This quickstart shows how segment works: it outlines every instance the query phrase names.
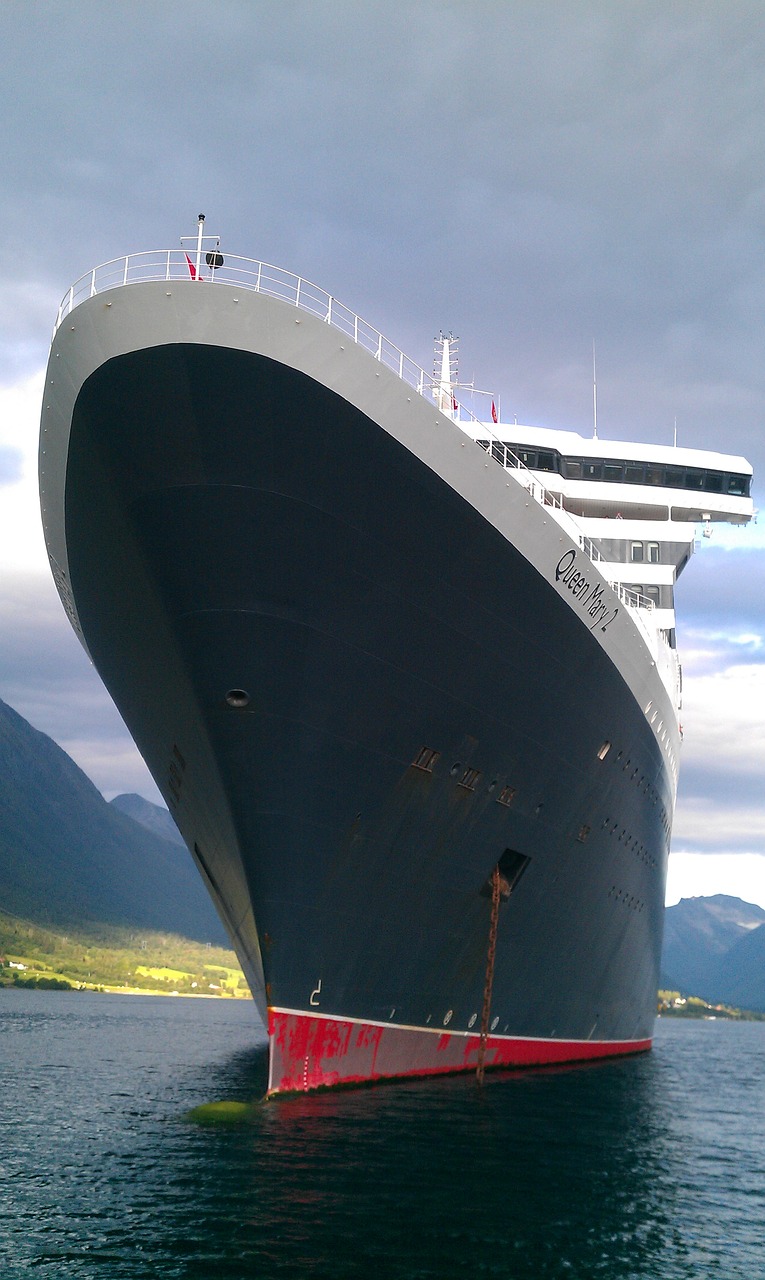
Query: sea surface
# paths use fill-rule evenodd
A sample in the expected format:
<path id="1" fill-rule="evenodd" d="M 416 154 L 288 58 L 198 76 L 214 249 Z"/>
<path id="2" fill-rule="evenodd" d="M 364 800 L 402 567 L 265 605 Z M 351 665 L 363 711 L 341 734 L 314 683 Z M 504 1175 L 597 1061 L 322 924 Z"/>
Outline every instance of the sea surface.
<path id="1" fill-rule="evenodd" d="M 430 1277 L 627 1278 L 765 1278 L 765 1023 L 660 1020 L 652 1054 L 569 1069 L 545 1069 L 488 1077 L 483 1090 L 467 1077 L 292 1098 L 253 1106 L 246 1123 L 208 1128 L 188 1121 L 188 1110 L 222 1098 L 257 1103 L 266 1085 L 264 1038 L 251 1003 L 0 989 L 0 1278 L 135 1280 L 312 1277 L 399 1280 Z"/>

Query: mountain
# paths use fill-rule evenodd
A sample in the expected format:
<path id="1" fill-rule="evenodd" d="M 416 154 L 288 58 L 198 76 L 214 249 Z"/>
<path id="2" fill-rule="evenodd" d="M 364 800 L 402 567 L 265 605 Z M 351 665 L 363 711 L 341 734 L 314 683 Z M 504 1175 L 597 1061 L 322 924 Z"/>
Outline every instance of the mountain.
<path id="1" fill-rule="evenodd" d="M 125 793 L 115 797 L 108 803 L 154 834 L 185 849 L 185 844 L 168 810 L 162 806 L 151 803 L 136 793 Z"/>
<path id="2" fill-rule="evenodd" d="M 737 1007 L 761 1011 L 765 1011 L 765 925 L 761 925 L 742 936 L 720 961 L 713 981 L 716 999 Z"/>
<path id="3" fill-rule="evenodd" d="M 700 996 L 706 999 L 765 1011 L 765 909 L 724 894 L 708 897 L 685 899 L 666 910 L 661 982 L 662 987 Z"/>
<path id="4" fill-rule="evenodd" d="M 222 945 L 230 945 L 189 854 L 175 843 L 154 833 L 108 802 L 62 749 L 0 700 L 0 907 L 13 914 L 47 925 L 108 924 L 144 927 Z"/>

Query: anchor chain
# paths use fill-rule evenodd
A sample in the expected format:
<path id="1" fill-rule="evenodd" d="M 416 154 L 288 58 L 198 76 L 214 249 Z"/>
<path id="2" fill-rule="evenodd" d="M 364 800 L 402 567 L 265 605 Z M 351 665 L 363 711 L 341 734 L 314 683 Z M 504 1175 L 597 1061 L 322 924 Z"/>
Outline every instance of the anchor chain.
<path id="1" fill-rule="evenodd" d="M 498 863 L 492 871 L 492 897 L 486 973 L 484 989 L 480 1038 L 479 1042 L 476 1074 L 478 1083 L 482 1085 L 484 1081 L 484 1061 L 489 1029 L 496 949 L 499 909 L 501 893 L 501 874 Z"/>

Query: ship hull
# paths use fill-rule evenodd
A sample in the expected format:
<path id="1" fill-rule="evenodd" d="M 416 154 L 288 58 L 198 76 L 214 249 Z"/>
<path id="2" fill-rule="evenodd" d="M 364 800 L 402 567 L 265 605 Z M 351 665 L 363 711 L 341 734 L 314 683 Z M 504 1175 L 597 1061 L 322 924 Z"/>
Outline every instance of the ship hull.
<path id="1" fill-rule="evenodd" d="M 648 1051 L 652 1044 L 650 1036 L 640 1040 L 576 1040 L 488 1035 L 481 1054 L 481 1035 L 474 1033 L 409 1027 L 273 1009 L 269 1011 L 269 1092 L 274 1093 L 303 1092 L 322 1088 L 349 1087 L 390 1080 L 476 1072 L 481 1056 L 484 1072 L 589 1061 Z"/>
<path id="2" fill-rule="evenodd" d="M 270 1092 L 475 1068 L 492 912 L 488 880 L 501 859 L 522 859 L 525 872 L 499 914 L 487 1067 L 568 1061 L 641 1050 L 649 1046 L 655 1010 L 672 787 L 665 757 L 640 704 L 649 691 L 660 706 L 663 689 L 639 640 L 623 628 L 616 660 L 607 634 L 573 603 L 555 567 L 577 552 L 540 509 L 508 493 L 516 537 L 428 462 L 423 448 L 385 427 L 386 410 L 373 414 L 338 392 L 337 378 L 310 374 L 271 352 L 189 340 L 182 324 L 174 340 L 119 351 L 97 361 L 71 395 L 57 565 L 73 619 L 184 834 L 229 931 L 270 1034 Z M 487 481 L 485 460 L 467 443 L 477 486 Z"/>

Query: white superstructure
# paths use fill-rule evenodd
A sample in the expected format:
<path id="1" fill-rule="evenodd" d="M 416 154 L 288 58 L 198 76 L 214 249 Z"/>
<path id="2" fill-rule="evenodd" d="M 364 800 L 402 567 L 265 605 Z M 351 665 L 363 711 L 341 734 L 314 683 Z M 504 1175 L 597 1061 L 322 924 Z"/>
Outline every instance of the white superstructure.
<path id="1" fill-rule="evenodd" d="M 754 513 L 750 494 L 752 467 L 741 457 L 702 450 L 582 437 L 576 433 L 520 425 L 467 423 L 459 425 L 501 465 L 514 472 L 527 471 L 557 506 L 574 520 L 606 579 L 627 595 L 626 603 L 645 612 L 651 625 L 674 648 L 674 585 L 692 554 L 699 524 L 708 537 L 715 522 L 747 523 Z"/>

